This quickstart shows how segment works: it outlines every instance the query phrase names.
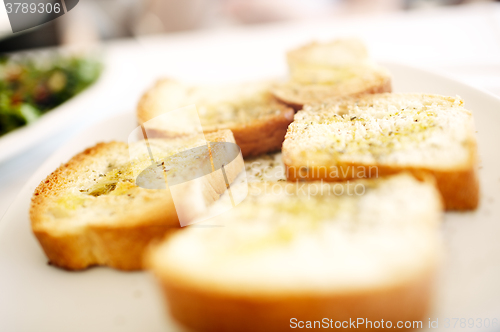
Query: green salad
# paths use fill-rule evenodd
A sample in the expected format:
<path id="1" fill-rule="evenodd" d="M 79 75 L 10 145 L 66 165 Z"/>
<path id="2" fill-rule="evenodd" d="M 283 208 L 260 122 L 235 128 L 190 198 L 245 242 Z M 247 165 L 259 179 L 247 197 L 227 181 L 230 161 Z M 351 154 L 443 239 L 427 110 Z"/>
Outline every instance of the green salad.
<path id="1" fill-rule="evenodd" d="M 102 64 L 94 58 L 56 55 L 53 54 L 42 59 L 33 55 L 21 56 L 0 56 L 0 136 L 36 120 L 42 115 L 60 105 L 80 92 L 96 81 L 102 71 Z"/>

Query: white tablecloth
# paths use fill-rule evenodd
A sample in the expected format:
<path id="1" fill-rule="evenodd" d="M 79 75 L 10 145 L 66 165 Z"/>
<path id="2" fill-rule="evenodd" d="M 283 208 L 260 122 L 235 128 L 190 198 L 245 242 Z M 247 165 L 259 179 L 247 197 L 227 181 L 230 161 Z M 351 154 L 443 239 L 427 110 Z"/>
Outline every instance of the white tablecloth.
<path id="1" fill-rule="evenodd" d="M 126 40 L 112 42 L 106 45 L 108 66 L 114 66 L 113 77 L 107 77 L 106 96 L 95 102 L 95 109 L 89 110 L 88 116 L 20 155 L 0 165 L 0 217 L 4 214 L 10 204 L 38 166 L 71 137 L 104 118 L 120 112 L 133 110 L 141 93 L 158 76 L 167 75 L 206 80 L 215 75 L 205 64 L 216 61 L 219 48 L 232 44 L 236 48 L 254 52 L 256 57 L 268 57 L 270 66 L 278 67 L 276 73 L 283 72 L 286 68 L 283 55 L 277 53 L 272 50 L 299 45 L 312 39 L 325 40 L 343 36 L 358 36 L 366 42 L 373 57 L 382 61 L 394 61 L 439 70 L 467 83 L 483 88 L 500 96 L 500 4 L 489 4 L 448 8 L 431 11 L 420 11 L 387 15 L 330 19 L 317 22 L 294 22 L 242 28 L 238 27 L 222 30 L 181 33 L 154 37 L 141 40 Z M 192 49 L 193 69 L 191 73 L 177 73 L 175 67 L 175 56 L 186 56 L 185 48 Z M 263 34 L 274 34 L 276 42 L 263 49 L 252 48 L 252 39 L 256 43 Z M 218 71 L 215 76 L 224 80 L 224 71 L 239 70 L 243 67 L 236 61 L 226 67 L 223 59 L 216 66 Z M 252 68 L 250 63 L 247 69 L 242 71 L 242 79 L 257 79 L 261 74 L 259 68 Z M 238 42 L 244 34 L 245 45 Z M 268 68 L 264 68 L 261 73 L 268 72 Z"/>

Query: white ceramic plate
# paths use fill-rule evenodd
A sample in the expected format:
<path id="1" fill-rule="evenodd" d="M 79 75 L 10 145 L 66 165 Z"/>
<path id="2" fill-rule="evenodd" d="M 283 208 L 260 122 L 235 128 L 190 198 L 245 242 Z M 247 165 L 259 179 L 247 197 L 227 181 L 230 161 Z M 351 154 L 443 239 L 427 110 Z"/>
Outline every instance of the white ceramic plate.
<path id="1" fill-rule="evenodd" d="M 126 141 L 129 133 L 136 126 L 135 117 L 132 113 L 120 115 L 91 128 L 70 142 L 50 158 L 32 177 L 0 223 L 0 331 L 176 331 L 178 327 L 165 312 L 164 306 L 155 283 L 146 272 L 125 273 L 106 268 L 94 268 L 81 272 L 67 272 L 47 265 L 47 261 L 30 230 L 28 212 L 31 195 L 37 184 L 60 164 L 76 153 L 97 142 L 115 139 Z M 500 141 L 500 100 L 494 96 L 437 74 L 393 63 L 386 64 L 394 76 L 394 87 L 397 92 L 421 92 L 451 95 L 457 94 L 464 98 L 467 108 L 474 112 L 481 160 L 480 178 L 481 182 L 481 203 L 478 211 L 467 213 L 447 213 L 443 227 L 443 234 L 447 250 L 437 288 L 435 308 L 429 317 L 433 320 L 439 317 L 439 328 L 447 331 L 462 330 L 459 322 L 455 328 L 445 328 L 446 319 L 500 319 L 500 161 L 497 145 Z"/>

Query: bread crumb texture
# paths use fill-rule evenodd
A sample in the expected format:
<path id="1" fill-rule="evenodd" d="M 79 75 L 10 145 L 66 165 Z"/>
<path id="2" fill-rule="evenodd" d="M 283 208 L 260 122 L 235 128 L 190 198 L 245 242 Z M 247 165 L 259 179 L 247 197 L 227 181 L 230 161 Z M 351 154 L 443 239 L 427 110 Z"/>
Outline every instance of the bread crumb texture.
<path id="1" fill-rule="evenodd" d="M 184 83 L 169 79 L 164 79 L 157 82 L 155 86 L 144 95 L 139 105 L 138 117 L 141 124 L 167 112 L 189 105 L 195 104 L 200 118 L 203 131 L 210 131 L 238 126 L 280 115 L 286 107 L 276 102 L 269 91 L 272 82 L 256 82 L 227 85 L 195 85 Z M 158 129 L 162 129 L 162 124 L 158 122 Z"/>
<path id="2" fill-rule="evenodd" d="M 272 153 L 263 155 L 253 158 L 245 158 L 245 167 L 247 182 L 267 182 L 286 181 L 285 171 L 285 167 L 282 161 L 282 157 L 281 153 Z"/>
<path id="3" fill-rule="evenodd" d="M 377 94 L 356 98 L 350 98 L 342 100 L 331 100 L 322 104 L 309 105 L 295 115 L 294 121 L 289 127 L 284 145 L 284 160 L 286 164 L 301 165 L 309 161 L 321 165 L 335 165 L 341 163 L 349 163 L 378 165 L 424 167 L 436 169 L 448 169 L 471 164 L 471 154 L 475 147 L 475 141 L 472 114 L 463 107 L 463 101 L 457 97 L 447 97 L 435 95 L 407 94 Z"/>
<path id="4" fill-rule="evenodd" d="M 251 184 L 249 195 L 245 201 L 230 211 L 210 220 L 211 227 L 191 227 L 171 237 L 156 250 L 151 257 L 152 268 L 163 282 L 190 288 L 251 297 L 302 294 L 318 295 L 357 292 L 403 284 L 418 277 L 432 269 L 439 256 L 439 242 L 436 231 L 440 220 L 442 208 L 438 194 L 432 184 L 417 181 L 406 173 L 384 179 L 366 180 L 334 184 L 277 182 Z"/>
<path id="5" fill-rule="evenodd" d="M 235 142 L 229 130 L 205 135 L 200 135 L 179 139 L 150 139 L 129 145 L 120 142 L 100 143 L 77 155 L 50 175 L 36 189 L 32 200 L 31 215 L 33 228 L 50 228 L 52 232 L 66 231 L 89 225 L 109 224 L 119 226 L 143 222 L 150 210 L 171 202 L 169 191 L 159 189 L 166 189 L 164 170 L 165 161 L 180 152 L 190 148 L 205 145 L 205 139 L 213 141 L 225 141 L 227 136 L 231 136 L 229 140 Z M 209 159 L 209 155 L 195 156 L 187 161 L 184 153 L 183 158 L 183 168 L 193 168 L 193 173 L 199 167 L 200 159 Z M 143 183 L 136 183 L 137 176 L 146 170 L 145 176 L 140 178 Z M 175 168 L 165 169 L 166 174 L 176 172 Z M 148 144 L 154 161 L 150 160 Z"/>

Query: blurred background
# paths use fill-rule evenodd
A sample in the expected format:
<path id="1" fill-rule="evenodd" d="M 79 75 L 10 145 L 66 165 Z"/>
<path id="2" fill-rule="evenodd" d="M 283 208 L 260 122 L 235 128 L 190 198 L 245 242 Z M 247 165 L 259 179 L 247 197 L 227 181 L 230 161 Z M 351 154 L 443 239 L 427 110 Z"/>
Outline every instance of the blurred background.
<path id="1" fill-rule="evenodd" d="M 71 17 L 67 15 L 41 26 L 16 34 L 12 34 L 5 11 L 0 13 L 0 52 L 6 52 L 34 48 L 139 36 L 152 34 L 201 29 L 213 29 L 273 22 L 299 20 L 334 19 L 367 15 L 377 15 L 395 12 L 431 10 L 439 7 L 460 6 L 480 2 L 493 2 L 493 0 L 181 0 L 81 0 L 78 5 L 78 9 Z"/>

